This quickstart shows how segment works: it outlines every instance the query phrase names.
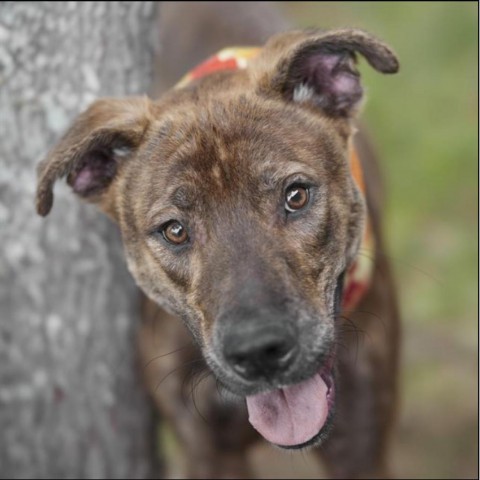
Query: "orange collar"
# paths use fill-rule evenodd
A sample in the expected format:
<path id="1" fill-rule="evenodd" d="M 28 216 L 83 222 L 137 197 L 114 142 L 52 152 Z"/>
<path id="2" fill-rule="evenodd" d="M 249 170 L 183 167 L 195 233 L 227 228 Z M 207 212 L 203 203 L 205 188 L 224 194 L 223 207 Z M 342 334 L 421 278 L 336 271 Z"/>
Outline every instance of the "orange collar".
<path id="1" fill-rule="evenodd" d="M 373 272 L 374 258 L 374 238 L 372 232 L 370 219 L 367 218 L 359 253 L 348 270 L 345 276 L 342 303 L 342 311 L 352 311 L 358 304 L 368 290 L 370 285 Z M 234 47 L 224 49 L 212 56 L 189 72 L 176 84 L 174 88 L 181 88 L 195 80 L 218 71 L 227 70 L 245 69 L 251 59 L 257 56 L 261 49 L 257 47 Z M 352 147 L 350 151 L 350 165 L 353 179 L 361 192 L 365 197 L 365 186 L 362 168 L 356 150 Z"/>

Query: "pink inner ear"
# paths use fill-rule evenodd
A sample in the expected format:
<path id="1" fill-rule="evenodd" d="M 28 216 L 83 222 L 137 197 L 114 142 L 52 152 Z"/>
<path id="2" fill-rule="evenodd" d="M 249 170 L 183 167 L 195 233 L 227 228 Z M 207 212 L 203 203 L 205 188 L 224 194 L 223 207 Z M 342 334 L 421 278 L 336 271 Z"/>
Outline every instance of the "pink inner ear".
<path id="1" fill-rule="evenodd" d="M 72 184 L 73 190 L 77 193 L 81 194 L 87 192 L 91 187 L 94 182 L 94 175 L 92 170 L 86 165 L 76 176 Z"/>
<path id="2" fill-rule="evenodd" d="M 360 83 L 359 75 L 355 68 L 353 57 L 347 52 L 335 53 L 317 52 L 297 61 L 297 67 L 300 71 L 296 73 L 297 78 L 303 78 L 307 83 L 315 91 L 314 101 L 328 113 L 336 115 L 348 115 L 362 97 L 363 90 Z"/>
<path id="3" fill-rule="evenodd" d="M 68 182 L 76 193 L 85 196 L 92 194 L 97 194 L 107 187 L 115 176 L 117 169 L 117 162 L 113 153 L 108 151 L 93 151 L 84 156 L 82 160 L 82 164 L 78 170 L 71 173 L 68 178 Z"/>
<path id="4" fill-rule="evenodd" d="M 319 68 L 325 70 L 327 81 L 333 94 L 354 93 L 358 90 L 359 84 L 358 76 L 347 70 L 346 66 L 341 66 L 340 64 L 342 57 L 339 55 L 322 55 L 319 60 Z M 325 74 L 323 76 L 325 79 Z"/>

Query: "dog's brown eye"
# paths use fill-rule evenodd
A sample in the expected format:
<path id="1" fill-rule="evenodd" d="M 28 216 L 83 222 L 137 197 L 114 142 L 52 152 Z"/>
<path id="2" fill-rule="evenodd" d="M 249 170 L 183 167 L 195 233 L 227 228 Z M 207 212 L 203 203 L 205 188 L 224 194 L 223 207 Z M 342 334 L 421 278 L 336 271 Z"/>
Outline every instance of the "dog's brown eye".
<path id="1" fill-rule="evenodd" d="M 188 234 L 186 228 L 179 222 L 175 220 L 172 220 L 163 227 L 162 232 L 165 239 L 170 243 L 176 245 L 180 245 L 188 241 Z"/>
<path id="2" fill-rule="evenodd" d="M 294 212 L 299 210 L 303 208 L 308 204 L 309 198 L 309 191 L 306 187 L 299 185 L 291 185 L 287 190 L 285 196 L 285 209 L 289 212 Z"/>

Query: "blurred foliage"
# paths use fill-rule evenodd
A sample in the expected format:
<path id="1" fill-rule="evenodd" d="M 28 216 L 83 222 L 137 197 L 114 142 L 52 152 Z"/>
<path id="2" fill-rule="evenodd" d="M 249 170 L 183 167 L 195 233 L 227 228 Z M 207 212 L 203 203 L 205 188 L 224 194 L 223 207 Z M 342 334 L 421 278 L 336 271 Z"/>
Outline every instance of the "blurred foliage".
<path id="1" fill-rule="evenodd" d="M 458 478 L 477 475 L 478 455 L 478 194 L 478 8 L 477 2 L 284 2 L 283 7 L 300 25 L 327 28 L 358 27 L 374 33 L 393 47 L 399 56 L 401 67 L 399 74 L 389 77 L 378 74 L 363 61 L 360 66 L 368 96 L 362 117 L 366 122 L 379 152 L 387 187 L 387 201 L 384 227 L 401 297 L 401 306 L 404 323 L 401 424 L 397 436 L 394 462 L 399 477 Z"/>

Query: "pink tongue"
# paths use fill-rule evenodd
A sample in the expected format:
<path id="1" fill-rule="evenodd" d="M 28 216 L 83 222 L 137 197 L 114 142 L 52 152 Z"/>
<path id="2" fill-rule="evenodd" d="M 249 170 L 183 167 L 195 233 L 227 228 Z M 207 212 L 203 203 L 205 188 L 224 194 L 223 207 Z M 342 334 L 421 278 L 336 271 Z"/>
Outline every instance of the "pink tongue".
<path id="1" fill-rule="evenodd" d="M 248 397 L 246 399 L 250 423 L 263 437 L 272 443 L 282 446 L 290 446 L 299 445 L 309 441 L 318 434 L 327 419 L 328 411 L 327 394 L 328 388 L 320 375 L 316 374 L 308 380 L 298 384 Z"/>

